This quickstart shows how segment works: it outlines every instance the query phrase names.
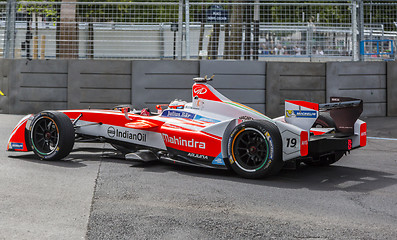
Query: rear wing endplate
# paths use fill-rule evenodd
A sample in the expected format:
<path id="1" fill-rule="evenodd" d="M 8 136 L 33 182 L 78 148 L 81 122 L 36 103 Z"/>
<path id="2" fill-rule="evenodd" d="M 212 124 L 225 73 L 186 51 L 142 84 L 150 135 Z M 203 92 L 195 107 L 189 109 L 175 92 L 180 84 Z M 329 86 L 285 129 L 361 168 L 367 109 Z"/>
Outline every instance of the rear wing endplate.
<path id="1" fill-rule="evenodd" d="M 331 103 L 320 104 L 320 108 L 323 111 L 329 111 L 331 117 L 334 121 L 336 126 L 337 131 L 344 133 L 350 134 L 354 134 L 354 125 L 357 120 L 360 116 L 363 111 L 363 101 L 360 99 L 351 98 L 347 97 L 331 97 L 330 99 Z"/>

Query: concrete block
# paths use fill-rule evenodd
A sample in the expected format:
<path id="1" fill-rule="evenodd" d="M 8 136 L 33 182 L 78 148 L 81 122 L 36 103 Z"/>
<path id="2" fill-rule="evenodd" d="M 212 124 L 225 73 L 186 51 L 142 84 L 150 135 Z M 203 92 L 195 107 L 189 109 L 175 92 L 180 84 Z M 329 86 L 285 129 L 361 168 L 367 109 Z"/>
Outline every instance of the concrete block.
<path id="1" fill-rule="evenodd" d="M 363 112 L 362 116 L 370 117 L 374 117 L 383 116 L 383 115 L 386 111 L 387 105 L 386 107 L 386 103 L 370 103 L 366 102 L 363 107 Z"/>
<path id="2" fill-rule="evenodd" d="M 168 103 L 172 100 L 177 99 L 181 99 L 187 101 L 191 101 L 191 88 L 193 84 L 193 78 L 199 76 L 199 61 L 132 61 L 132 103 L 135 108 L 149 107 L 153 112 L 156 105 Z"/>
<path id="3" fill-rule="evenodd" d="M 362 99 L 364 102 L 364 110 L 362 116 L 386 116 L 386 104 L 387 100 L 386 79 L 386 62 L 336 62 L 334 63 L 327 63 L 327 79 L 326 83 L 327 93 L 327 99 L 334 96 L 352 97 Z"/>
<path id="4" fill-rule="evenodd" d="M 32 61 L 26 60 L 13 60 L 10 65 L 9 84 L 9 112 L 19 114 L 34 113 L 46 110 L 57 110 L 66 108 L 67 96 L 67 60 L 61 60 L 52 61 L 44 60 L 36 60 Z"/>
<path id="5" fill-rule="evenodd" d="M 267 63 L 256 61 L 257 62 L 247 61 L 211 61 L 201 60 L 200 63 L 200 76 L 204 77 L 204 75 L 212 76 L 213 75 L 217 76 L 220 75 L 229 75 L 233 76 L 238 75 L 244 76 L 255 75 L 266 75 L 266 68 L 264 67 Z"/>
<path id="6" fill-rule="evenodd" d="M 303 100 L 313 102 L 321 103 L 325 102 L 325 75 L 326 71 L 325 67 L 325 63 L 291 63 L 269 62 L 267 65 L 266 88 L 266 114 L 271 117 L 276 117 L 284 115 L 284 100 Z"/>
<path id="7" fill-rule="evenodd" d="M 214 79 L 210 84 L 216 88 L 221 93 L 233 101 L 241 103 L 255 109 L 260 112 L 265 113 L 266 87 L 266 62 L 236 61 L 200 61 L 200 76 L 204 77 L 206 75 L 210 76 L 215 75 Z"/>
<path id="8" fill-rule="evenodd" d="M 0 113 L 8 113 L 9 111 L 9 103 L 8 99 L 9 89 L 8 85 L 9 77 L 8 77 L 10 69 L 9 66 L 11 61 L 7 59 L 0 59 L 0 90 L 3 94 L 0 94 Z"/>
<path id="9" fill-rule="evenodd" d="M 131 104 L 131 61 L 113 61 L 91 60 L 69 60 L 68 77 L 68 109 L 83 108 L 111 108 L 117 105 L 126 104 Z"/>
<path id="10" fill-rule="evenodd" d="M 397 115 L 397 62 L 393 61 L 394 62 L 387 62 L 387 116 L 391 116 L 396 117 Z"/>

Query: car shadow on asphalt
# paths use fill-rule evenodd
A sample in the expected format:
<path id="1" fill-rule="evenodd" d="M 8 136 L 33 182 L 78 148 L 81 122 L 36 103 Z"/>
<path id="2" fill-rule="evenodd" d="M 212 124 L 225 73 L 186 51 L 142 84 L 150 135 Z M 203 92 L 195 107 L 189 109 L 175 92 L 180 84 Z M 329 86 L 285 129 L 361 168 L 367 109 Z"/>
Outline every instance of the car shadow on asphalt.
<path id="1" fill-rule="evenodd" d="M 63 159 L 54 161 L 49 161 L 43 160 L 38 157 L 32 152 L 23 153 L 17 152 L 13 152 L 8 156 L 9 158 L 21 160 L 34 163 L 49 165 L 58 167 L 71 168 L 79 168 L 87 166 L 86 162 L 95 161 L 97 162 L 102 161 L 110 161 L 115 162 L 118 160 L 122 159 L 120 155 L 114 149 L 110 148 L 79 147 L 72 150 L 72 151 L 68 156 Z M 124 160 L 118 162 L 130 165 L 132 163 Z"/>
<path id="2" fill-rule="evenodd" d="M 17 160 L 22 160 L 28 162 L 41 164 L 59 167 L 70 168 L 79 168 L 88 166 L 83 162 L 85 161 L 72 161 L 71 162 L 69 158 L 61 159 L 63 160 L 51 161 L 47 161 L 39 159 L 37 156 L 32 153 L 30 154 L 26 154 L 10 155 L 7 157 Z"/>
<path id="3" fill-rule="evenodd" d="M 397 184 L 396 174 L 380 171 L 356 168 L 349 166 L 334 165 L 326 167 L 315 167 L 302 164 L 296 170 L 283 169 L 276 175 L 261 179 L 248 179 L 242 178 L 231 171 L 173 164 L 169 163 L 157 162 L 142 163 L 126 160 L 113 149 L 109 148 L 80 147 L 73 150 L 73 151 L 66 159 L 55 161 L 45 161 L 41 160 L 32 153 L 13 155 L 8 157 L 30 162 L 68 168 L 77 168 L 86 167 L 88 162 L 93 161 L 111 162 L 118 164 L 124 164 L 134 168 L 140 168 L 144 171 L 159 173 L 164 173 L 172 171 L 177 173 L 194 177 L 199 177 L 208 178 L 216 180 L 223 180 L 253 184 L 270 187 L 292 189 L 306 189 L 323 191 L 369 192 Z"/>
<path id="4" fill-rule="evenodd" d="M 294 170 L 282 169 L 277 175 L 268 177 L 263 179 L 246 179 L 241 177 L 230 171 L 215 169 L 209 169 L 191 166 L 174 165 L 163 163 L 155 163 L 157 164 L 146 165 L 144 164 L 137 166 L 149 172 L 164 172 L 175 171 L 181 174 L 187 175 L 195 177 L 211 178 L 215 180 L 223 180 L 253 184 L 270 187 L 290 189 L 306 189 L 324 191 L 368 192 L 397 184 L 396 175 L 381 171 L 377 171 L 337 165 L 325 167 L 313 167 L 302 164 L 299 168 Z"/>

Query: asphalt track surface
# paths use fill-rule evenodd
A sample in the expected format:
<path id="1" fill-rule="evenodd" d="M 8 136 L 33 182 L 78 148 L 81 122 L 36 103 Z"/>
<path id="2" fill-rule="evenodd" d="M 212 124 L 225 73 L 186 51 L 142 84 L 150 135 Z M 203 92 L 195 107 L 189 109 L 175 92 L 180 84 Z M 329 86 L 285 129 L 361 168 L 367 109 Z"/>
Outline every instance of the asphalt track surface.
<path id="1" fill-rule="evenodd" d="M 364 118 L 368 123 L 368 146 L 353 152 L 332 166 L 319 168 L 302 165 L 298 170 L 282 170 L 278 176 L 261 180 L 251 180 L 243 179 L 230 172 L 156 163 L 136 166 L 131 162 L 115 158 L 110 146 L 106 144 L 76 144 L 76 149 L 66 160 L 53 162 L 41 161 L 30 153 L 12 153 L 0 150 L 0 239 L 230 239 L 397 239 L 397 118 Z M 0 114 L 0 146 L 5 149 L 9 135 L 21 116 Z"/>

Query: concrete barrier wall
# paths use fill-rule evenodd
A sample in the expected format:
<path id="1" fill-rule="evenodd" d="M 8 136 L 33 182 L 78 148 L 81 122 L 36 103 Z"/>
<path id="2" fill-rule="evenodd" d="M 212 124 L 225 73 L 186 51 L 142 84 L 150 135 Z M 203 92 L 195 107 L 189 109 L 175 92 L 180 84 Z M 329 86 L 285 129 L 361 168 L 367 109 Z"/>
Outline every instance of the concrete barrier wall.
<path id="1" fill-rule="evenodd" d="M 365 103 L 364 116 L 397 116 L 397 65 L 393 62 L 290 63 L 229 61 L 142 61 L 68 60 L 0 60 L 0 88 L 7 96 L 0 96 L 0 113 L 35 113 L 46 109 L 107 108 L 122 104 L 133 104 L 135 108 L 149 107 L 153 112 L 156 104 L 165 104 L 174 99 L 191 100 L 191 89 L 193 77 L 216 74 L 215 79 L 211 84 L 231 100 L 243 103 L 273 117 L 284 115 L 284 99 L 296 99 L 322 103 L 327 101 L 330 96 L 338 95 L 362 98 Z"/>
<path id="2" fill-rule="evenodd" d="M 199 76 L 199 61 L 156 61 L 132 61 L 132 103 L 135 108 L 149 107 L 151 111 L 154 111 L 157 104 L 168 104 L 171 100 L 178 99 L 187 101 L 191 101 L 191 87 L 193 82 L 192 78 Z"/>
<path id="3" fill-rule="evenodd" d="M 231 100 L 244 104 L 257 110 L 265 114 L 266 92 L 266 64 L 265 62 L 225 61 L 216 61 L 212 62 L 206 61 L 200 61 L 200 76 L 208 75 L 208 77 L 215 75 L 214 81 L 210 83 L 220 92 Z"/>
<path id="4" fill-rule="evenodd" d="M 392 61 L 394 62 L 387 62 L 387 116 L 392 116 L 396 117 L 397 115 L 397 62 Z"/>
<path id="5" fill-rule="evenodd" d="M 271 117 L 276 117 L 284 114 L 284 100 L 302 100 L 320 103 L 325 102 L 326 88 L 325 90 L 326 72 L 325 63 L 278 63 L 272 62 L 267 64 L 267 81 L 266 79 L 267 96 L 266 100 L 267 108 L 266 114 Z"/>
<path id="6" fill-rule="evenodd" d="M 111 108 L 117 105 L 131 103 L 131 61 L 103 61 L 81 60 L 68 61 L 68 109 L 85 108 Z"/>
<path id="7" fill-rule="evenodd" d="M 20 60 L 13 60 L 9 65 L 9 78 L 8 76 L 9 88 L 8 94 L 9 102 L 9 113 L 27 113 L 36 112 L 45 109 L 63 109 L 67 108 L 68 76 L 67 61 L 62 60 L 56 61 L 36 60 L 38 61 Z"/>
<path id="8" fill-rule="evenodd" d="M 0 94 L 0 113 L 7 113 L 9 112 L 9 108 L 8 93 L 9 93 L 8 88 L 8 83 L 9 67 L 10 61 L 8 60 L 0 60 L 0 91 L 4 94 Z"/>
<path id="9" fill-rule="evenodd" d="M 387 95 L 386 86 L 386 62 L 350 62 L 348 63 L 327 63 L 327 100 L 333 96 L 344 96 L 358 98 L 364 100 L 364 109 L 363 116 L 386 116 Z"/>

